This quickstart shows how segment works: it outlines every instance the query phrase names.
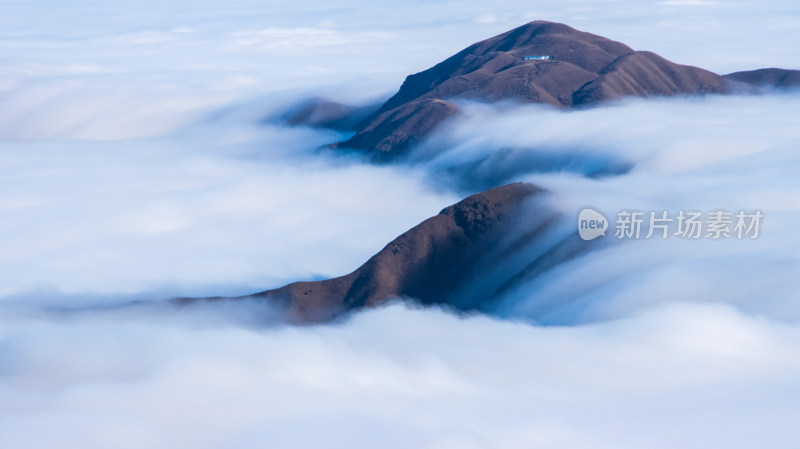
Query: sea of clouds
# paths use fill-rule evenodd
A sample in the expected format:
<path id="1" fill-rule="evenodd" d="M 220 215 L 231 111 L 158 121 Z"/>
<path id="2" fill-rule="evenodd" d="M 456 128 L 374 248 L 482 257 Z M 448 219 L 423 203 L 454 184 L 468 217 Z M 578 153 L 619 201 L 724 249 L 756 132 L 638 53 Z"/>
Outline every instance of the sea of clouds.
<path id="1" fill-rule="evenodd" d="M 555 20 L 720 73 L 773 66 L 800 69 L 800 9 L 792 2 L 681 1 L 432 3 L 318 2 L 198 2 L 0 1 L 0 446 L 18 448 L 424 447 L 435 448 L 709 448 L 789 447 L 798 440 L 800 385 L 800 301 L 800 180 L 800 96 L 796 91 L 753 96 L 636 100 L 571 113 L 538 106 L 462 104 L 464 112 L 414 152 L 409 163 L 378 167 L 318 149 L 347 136 L 337 132 L 285 127 L 276 117 L 288 106 L 316 94 L 359 105 L 387 98 L 408 74 L 424 69 L 472 43 L 535 19 Z M 619 210 L 761 209 L 765 216 L 758 240 L 650 240 L 607 242 L 510 291 L 493 316 L 465 316 L 397 304 L 360 314 L 341 324 L 298 328 L 280 325 L 277 313 L 262 302 L 177 308 L 159 302 L 173 296 L 235 295 L 350 272 L 397 235 L 467 194 L 500 182 L 531 181 L 552 191 L 552 205 L 569 217 L 590 206 L 611 216 Z M 135 300 L 151 305 L 130 310 L 114 307 Z"/>

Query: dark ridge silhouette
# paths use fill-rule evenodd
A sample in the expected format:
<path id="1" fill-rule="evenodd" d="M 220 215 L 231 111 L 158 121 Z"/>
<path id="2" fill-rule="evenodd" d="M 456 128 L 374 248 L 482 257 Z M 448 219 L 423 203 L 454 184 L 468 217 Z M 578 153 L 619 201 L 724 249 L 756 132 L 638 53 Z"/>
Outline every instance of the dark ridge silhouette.
<path id="1" fill-rule="evenodd" d="M 379 105 L 354 106 L 348 105 L 318 97 L 314 97 L 294 106 L 283 115 L 282 119 L 291 126 L 305 126 L 331 129 L 341 131 L 348 131 L 355 130 L 358 124 L 377 109 Z"/>
<path id="2" fill-rule="evenodd" d="M 513 183 L 473 195 L 445 209 L 396 238 L 359 268 L 347 275 L 322 281 L 296 282 L 283 287 L 239 298 L 205 298 L 215 300 L 263 299 L 287 311 L 287 321 L 295 323 L 315 323 L 331 321 L 349 312 L 378 305 L 395 298 L 410 298 L 424 305 L 439 304 L 461 310 L 488 310 L 496 298 L 496 293 L 509 287 L 509 283 L 537 266 L 534 260 L 527 260 L 531 253 L 525 246 L 547 232 L 563 217 L 545 204 L 546 192 L 532 184 Z M 196 301 L 184 298 L 178 301 L 183 303 Z"/>
<path id="3" fill-rule="evenodd" d="M 763 87 L 790 88 L 800 86 L 800 70 L 791 70 L 775 68 L 766 68 L 757 70 L 736 72 L 724 75 L 724 78 L 734 81 L 741 82 Z"/>

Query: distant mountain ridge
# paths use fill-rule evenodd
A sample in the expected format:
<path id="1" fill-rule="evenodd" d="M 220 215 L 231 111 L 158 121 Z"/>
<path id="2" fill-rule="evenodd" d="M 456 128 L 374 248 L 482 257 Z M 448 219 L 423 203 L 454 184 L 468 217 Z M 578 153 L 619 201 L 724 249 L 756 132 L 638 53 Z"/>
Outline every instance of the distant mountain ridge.
<path id="1" fill-rule="evenodd" d="M 776 68 L 765 68 L 749 71 L 742 71 L 724 75 L 724 78 L 738 82 L 742 82 L 758 86 L 781 88 L 792 88 L 800 86 L 800 70 L 791 70 Z"/>
<path id="2" fill-rule="evenodd" d="M 719 94 L 754 90 L 756 86 L 790 87 L 800 85 L 800 71 L 769 69 L 735 73 L 724 76 L 696 67 L 677 64 L 649 51 L 636 51 L 622 43 L 575 29 L 564 24 L 542 21 L 534 21 L 509 31 L 476 43 L 424 71 L 408 76 L 396 94 L 352 128 L 355 133 L 350 139 L 331 146 L 359 150 L 375 161 L 388 162 L 404 156 L 409 148 L 421 141 L 445 120 L 460 112 L 453 100 L 472 99 L 489 102 L 508 100 L 526 103 L 543 103 L 561 107 L 578 107 L 629 97 Z M 530 55 L 551 55 L 553 60 L 525 60 Z"/>

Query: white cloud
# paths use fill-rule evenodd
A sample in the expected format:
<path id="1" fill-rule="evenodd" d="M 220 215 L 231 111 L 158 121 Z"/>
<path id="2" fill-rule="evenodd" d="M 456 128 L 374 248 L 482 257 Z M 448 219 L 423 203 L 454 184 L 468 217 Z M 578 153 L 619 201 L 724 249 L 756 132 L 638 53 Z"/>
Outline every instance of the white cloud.
<path id="1" fill-rule="evenodd" d="M 0 436 L 20 447 L 173 447 L 306 447 L 318 445 L 335 448 L 380 444 L 386 447 L 472 447 L 671 448 L 780 446 L 796 436 L 793 411 L 798 375 L 798 330 L 741 314 L 727 307 L 676 305 L 628 320 L 575 328 L 538 328 L 479 317 L 461 319 L 433 310 L 409 310 L 397 305 L 358 316 L 345 325 L 304 328 L 245 329 L 229 325 L 204 326 L 136 320 L 113 321 L 88 317 L 66 321 L 28 320 L 5 325 Z"/>
<path id="2" fill-rule="evenodd" d="M 341 275 L 353 269 L 389 240 L 455 200 L 456 195 L 430 193 L 421 175 L 362 165 L 338 166 L 323 155 L 311 155 L 314 148 L 337 136 L 308 130 L 228 125 L 217 132 L 213 123 L 203 125 L 208 137 L 92 143 L 78 142 L 7 144 L 0 163 L 8 187 L 0 196 L 6 206 L 2 212 L 2 293 L 11 294 L 47 284 L 65 292 L 131 292 L 173 284 L 200 294 L 199 285 L 244 283 L 250 290 L 309 275 Z"/>

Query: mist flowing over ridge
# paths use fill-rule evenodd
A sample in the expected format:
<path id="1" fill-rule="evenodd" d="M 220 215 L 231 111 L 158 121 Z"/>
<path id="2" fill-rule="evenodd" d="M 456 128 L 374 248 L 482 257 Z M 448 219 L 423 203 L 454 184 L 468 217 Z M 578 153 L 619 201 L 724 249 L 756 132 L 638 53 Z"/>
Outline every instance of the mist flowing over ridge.
<path id="1" fill-rule="evenodd" d="M 553 224 L 564 219 L 550 203 L 542 202 L 521 214 L 519 208 L 503 209 L 528 197 L 532 184 L 500 184 L 534 173 L 572 172 L 585 177 L 620 176 L 636 169 L 637 158 L 600 148 L 557 150 L 553 152 L 548 146 L 560 146 L 556 138 L 552 143 L 518 147 L 489 144 L 478 153 L 436 171 L 436 182 L 465 190 L 490 189 L 469 197 L 398 237 L 356 270 L 342 277 L 310 282 L 298 282 L 251 296 L 278 304 L 287 311 L 290 322 L 326 322 L 348 313 L 400 298 L 462 310 L 495 313 L 519 309 L 500 298 L 529 284 L 568 260 L 585 256 L 590 245 L 578 241 L 572 228 Z M 473 108 L 473 101 L 488 104 L 510 99 L 516 104 L 542 104 L 569 108 L 623 99 L 715 94 L 764 94 L 757 86 L 792 87 L 799 71 L 767 69 L 721 76 L 696 67 L 677 65 L 651 52 L 635 51 L 621 43 L 553 22 L 535 21 L 472 45 L 428 70 L 409 76 L 396 94 L 372 112 L 322 100 L 313 99 L 285 117 L 289 124 L 347 129 L 341 123 L 356 123 L 355 118 L 367 114 L 356 127 L 355 136 L 337 146 L 361 148 L 371 161 L 394 162 L 398 157 L 432 166 L 452 153 L 447 135 L 458 128 L 458 119 Z M 508 251 L 490 251 L 498 234 L 508 234 L 513 227 L 515 236 L 506 241 Z M 445 224 L 445 217 L 463 215 L 465 209 L 474 215 L 468 227 L 459 222 Z M 500 107 L 505 118 L 520 110 L 506 104 Z M 447 119 L 456 124 L 437 132 L 437 127 Z M 533 121 L 537 112 L 528 110 L 523 115 Z M 504 231 L 494 229 L 502 216 Z M 496 202 L 491 199 L 500 194 L 506 199 Z M 503 266 L 502 271 L 489 268 L 494 265 Z M 433 134 L 433 143 L 422 141 Z M 538 312 L 531 319 L 544 319 Z M 529 58 L 538 54 L 541 60 Z"/>
<path id="2" fill-rule="evenodd" d="M 792 448 L 799 439 L 800 365 L 800 235 L 800 164 L 797 128 L 800 97 L 783 70 L 757 67 L 800 68 L 800 2 L 785 0 L 742 3 L 691 0 L 590 2 L 539 1 L 378 3 L 361 0 L 272 2 L 116 2 L 40 0 L 4 2 L 0 16 L 0 393 L 0 444 L 18 449 L 198 449 L 243 448 L 532 449 L 709 449 Z M 427 116 L 399 111 L 395 118 L 410 130 L 445 117 L 395 159 L 371 159 L 369 153 L 326 148 L 353 137 L 355 126 L 393 95 L 408 73 L 426 70 L 466 46 L 540 17 L 721 74 L 748 94 L 628 97 L 581 107 L 467 97 L 437 99 Z M 576 237 L 576 213 L 587 206 L 611 218 L 619 211 L 762 210 L 765 219 L 758 239 L 613 239 L 613 231 L 587 244 Z M 357 289 L 374 304 L 324 310 L 287 308 L 287 298 L 170 302 L 170 297 L 238 297 L 291 284 L 323 287 L 355 270 L 363 277 Z M 424 266 L 439 267 L 443 282 L 409 275 Z M 628 62 L 625 71 L 662 63 L 646 57 Z M 397 279 L 386 275 L 398 259 Z M 305 289 L 290 292 L 300 304 Z"/>

